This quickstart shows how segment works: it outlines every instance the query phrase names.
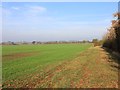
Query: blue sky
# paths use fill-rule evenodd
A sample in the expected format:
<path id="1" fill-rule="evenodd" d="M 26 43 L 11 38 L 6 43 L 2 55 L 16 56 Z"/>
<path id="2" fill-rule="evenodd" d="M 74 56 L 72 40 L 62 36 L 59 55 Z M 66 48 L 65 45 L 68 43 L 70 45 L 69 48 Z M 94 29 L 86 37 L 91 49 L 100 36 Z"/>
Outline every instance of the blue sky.
<path id="1" fill-rule="evenodd" d="M 39 2 L 35 3 L 31 2 L 32 3 L 24 2 L 13 2 L 5 3 L 6 2 L 2 3 L 2 7 L 3 23 L 3 41 L 31 41 L 35 40 L 38 41 L 42 41 L 71 40 L 91 40 L 95 38 L 101 39 L 102 37 L 106 32 L 111 23 L 111 20 L 114 19 L 112 15 L 113 13 L 117 12 L 118 8 L 118 3 L 116 2 L 70 2 L 43 2 Z"/>

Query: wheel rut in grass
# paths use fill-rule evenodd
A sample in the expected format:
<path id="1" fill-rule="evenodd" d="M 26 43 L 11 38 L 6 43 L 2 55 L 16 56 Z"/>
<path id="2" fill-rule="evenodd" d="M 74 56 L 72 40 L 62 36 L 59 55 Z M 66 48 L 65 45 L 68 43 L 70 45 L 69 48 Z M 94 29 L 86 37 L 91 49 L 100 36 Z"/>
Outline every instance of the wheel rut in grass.
<path id="1" fill-rule="evenodd" d="M 39 52 L 24 52 L 22 53 L 17 53 L 5 55 L 2 56 L 3 61 L 8 60 L 12 60 L 26 57 L 32 56 L 37 54 Z"/>

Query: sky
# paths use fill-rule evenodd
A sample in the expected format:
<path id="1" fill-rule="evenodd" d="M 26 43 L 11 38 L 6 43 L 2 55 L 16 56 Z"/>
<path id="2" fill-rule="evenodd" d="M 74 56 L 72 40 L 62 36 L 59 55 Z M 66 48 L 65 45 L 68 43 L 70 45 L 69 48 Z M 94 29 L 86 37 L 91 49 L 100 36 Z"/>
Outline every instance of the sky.
<path id="1" fill-rule="evenodd" d="M 14 42 L 23 41 L 34 41 L 32 40 L 39 41 L 58 41 L 83 40 L 91 40 L 95 38 L 101 39 L 106 32 L 107 32 L 107 28 L 109 28 L 111 24 L 111 20 L 116 19 L 113 17 L 113 13 L 117 12 L 118 8 L 118 3 L 116 2 L 35 2 L 3 2 L 1 7 L 0 8 L 2 8 L 2 41 L 16 41 Z"/>

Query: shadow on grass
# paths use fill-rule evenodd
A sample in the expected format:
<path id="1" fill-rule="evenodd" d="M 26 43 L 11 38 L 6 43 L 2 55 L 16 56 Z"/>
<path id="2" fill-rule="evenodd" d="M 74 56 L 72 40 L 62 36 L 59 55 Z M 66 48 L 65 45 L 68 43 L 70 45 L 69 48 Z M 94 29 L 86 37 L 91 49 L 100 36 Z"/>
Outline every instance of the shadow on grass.
<path id="1" fill-rule="evenodd" d="M 118 71 L 118 90 L 120 90 L 120 53 L 117 53 L 109 49 L 105 48 L 103 48 L 107 53 L 109 57 L 109 59 L 113 62 L 117 63 L 119 65 L 111 64 L 111 67 L 116 68 Z"/>
<path id="2" fill-rule="evenodd" d="M 109 58 L 108 62 L 114 62 L 118 64 L 118 66 L 114 65 L 111 65 L 111 67 L 116 68 L 119 70 L 120 70 L 120 53 L 115 52 L 109 49 L 101 47 L 107 52 L 107 54 Z"/>

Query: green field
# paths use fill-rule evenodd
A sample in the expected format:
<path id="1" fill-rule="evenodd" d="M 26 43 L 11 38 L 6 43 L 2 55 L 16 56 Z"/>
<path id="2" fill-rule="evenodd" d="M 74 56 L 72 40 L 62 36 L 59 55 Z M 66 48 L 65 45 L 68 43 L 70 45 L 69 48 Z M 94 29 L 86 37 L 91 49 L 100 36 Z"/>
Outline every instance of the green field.
<path id="1" fill-rule="evenodd" d="M 4 83 L 3 87 L 22 87 L 26 85 L 28 83 L 23 81 L 25 81 L 34 74 L 39 74 L 43 75 L 45 71 L 43 70 L 52 70 L 57 66 L 66 61 L 68 62 L 79 55 L 81 52 L 86 50 L 93 45 L 90 44 L 51 44 L 47 45 L 22 45 L 4 46 L 3 45 L 2 50 L 3 66 L 3 83 Z M 18 83 L 17 85 L 17 81 L 19 81 Z"/>

